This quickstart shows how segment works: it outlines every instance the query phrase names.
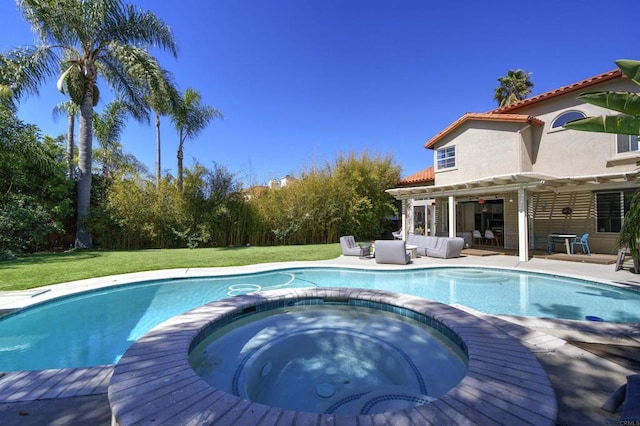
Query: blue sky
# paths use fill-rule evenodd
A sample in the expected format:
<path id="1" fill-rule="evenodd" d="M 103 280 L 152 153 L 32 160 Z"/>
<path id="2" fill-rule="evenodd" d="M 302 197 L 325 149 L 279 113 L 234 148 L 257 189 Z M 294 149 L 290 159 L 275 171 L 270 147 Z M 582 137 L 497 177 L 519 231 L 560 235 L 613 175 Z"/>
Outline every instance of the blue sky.
<path id="1" fill-rule="evenodd" d="M 629 18 L 638 12 L 637 0 L 620 0 L 608 3 L 592 0 L 539 0 L 532 2 L 497 0 L 476 1 L 376 0 L 131 0 L 133 4 L 153 11 L 173 29 L 179 50 L 178 58 L 158 53 L 161 64 L 172 72 L 180 89 L 193 88 L 201 92 L 204 102 L 222 110 L 226 120 L 213 122 L 196 140 L 186 141 L 185 164 L 190 167 L 195 159 L 209 168 L 215 162 L 225 166 L 247 186 L 307 170 L 311 164 L 331 163 L 340 152 L 367 152 L 374 155 L 391 155 L 403 170 L 403 177 L 433 165 L 432 152 L 423 148 L 425 142 L 466 112 L 485 112 L 497 107 L 492 95 L 498 79 L 512 69 L 531 71 L 535 95 L 614 69 L 616 58 L 640 59 L 637 30 Z M 24 121 L 38 125 L 45 134 L 56 136 L 66 131 L 65 119 L 53 120 L 51 110 L 65 98 L 55 90 L 55 78 L 39 94 L 22 102 L 18 113 Z M 0 2 L 0 51 L 33 43 L 33 36 L 11 0 Z M 125 149 L 146 164 L 153 173 L 155 161 L 155 135 L 153 125 L 130 122 L 121 138 Z M 177 137 L 168 118 L 162 118 L 162 169 L 175 174 Z"/>

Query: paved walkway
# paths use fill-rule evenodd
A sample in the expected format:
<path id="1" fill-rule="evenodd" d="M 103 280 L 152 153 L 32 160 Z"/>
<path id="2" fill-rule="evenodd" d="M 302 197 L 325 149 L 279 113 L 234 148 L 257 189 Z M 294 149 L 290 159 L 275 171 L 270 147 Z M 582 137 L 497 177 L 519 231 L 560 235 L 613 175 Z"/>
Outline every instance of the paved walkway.
<path id="1" fill-rule="evenodd" d="M 636 324 L 618 324 L 575 321 L 549 320 L 525 317 L 498 317 L 471 312 L 491 321 L 513 336 L 517 337 L 532 350 L 548 374 L 558 399 L 558 425 L 604 424 L 619 425 L 618 416 L 600 409 L 601 404 L 625 381 L 627 375 L 640 372 L 626 368 L 605 357 L 597 356 L 567 342 L 575 341 L 627 347 L 634 352 L 640 351 L 640 327 Z M 25 392 L 16 397 L 16 373 L 9 373 L 0 378 L 0 416 L 3 425 L 59 425 L 110 424 L 110 411 L 104 388 L 97 385 L 95 391 L 68 397 L 69 393 L 62 392 L 47 400 L 30 392 Z M 491 256 L 466 256 L 454 259 L 418 258 L 408 266 L 384 265 L 388 269 L 452 265 L 490 267 L 565 275 L 640 288 L 640 277 L 625 269 L 617 272 L 614 265 L 607 265 L 533 258 L 528 262 L 520 262 L 516 256 L 495 255 Z M 43 288 L 27 292 L 0 293 L 0 309 L 13 309 L 39 301 L 99 286 L 106 286 L 141 280 L 168 277 L 184 277 L 258 271 L 273 268 L 281 268 L 284 264 L 264 264 L 242 267 L 185 269 L 166 271 L 157 271 L 94 279 Z M 356 257 L 342 257 L 328 261 L 310 262 L 292 262 L 286 266 L 330 265 L 369 268 L 381 267 L 372 259 L 360 259 Z M 22 375 L 19 380 L 28 388 L 35 388 L 30 375 Z M 74 373 L 62 372 L 60 382 Z M 82 388 L 83 382 L 76 380 L 76 387 Z"/>

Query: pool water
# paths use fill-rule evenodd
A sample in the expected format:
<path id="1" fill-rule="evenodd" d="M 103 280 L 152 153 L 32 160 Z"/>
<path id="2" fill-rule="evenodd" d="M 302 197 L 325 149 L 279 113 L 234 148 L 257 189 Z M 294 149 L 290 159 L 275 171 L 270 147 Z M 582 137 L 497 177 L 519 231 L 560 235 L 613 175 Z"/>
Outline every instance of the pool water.
<path id="1" fill-rule="evenodd" d="M 243 293 L 281 288 L 340 287 L 388 290 L 426 298 L 447 304 L 460 304 L 486 313 L 583 320 L 588 316 L 595 316 L 609 322 L 640 322 L 640 292 L 591 282 L 540 274 L 473 268 L 434 268 L 397 271 L 370 271 L 340 268 L 294 268 L 260 273 L 204 278 L 160 280 L 88 292 L 46 303 L 14 313 L 0 320 L 0 371 L 31 370 L 96 366 L 116 363 L 129 346 L 154 326 L 174 316 L 207 303 Z"/>
<path id="2" fill-rule="evenodd" d="M 458 384 L 467 372 L 467 357 L 453 342 L 432 327 L 400 315 L 364 307 L 324 305 L 298 306 L 258 313 L 224 326 L 197 345 L 190 353 L 190 363 L 197 374 L 215 388 L 255 402 L 289 410 L 333 414 L 373 414 L 410 408 L 427 403 L 443 395 Z"/>

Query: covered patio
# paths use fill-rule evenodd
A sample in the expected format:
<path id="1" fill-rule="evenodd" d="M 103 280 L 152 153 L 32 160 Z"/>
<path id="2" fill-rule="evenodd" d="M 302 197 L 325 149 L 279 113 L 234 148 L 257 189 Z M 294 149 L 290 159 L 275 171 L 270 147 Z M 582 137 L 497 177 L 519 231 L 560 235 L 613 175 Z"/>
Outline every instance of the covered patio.
<path id="1" fill-rule="evenodd" d="M 577 238 L 586 233 L 590 233 L 589 244 L 593 255 L 615 255 L 618 232 L 603 232 L 598 219 L 596 194 L 617 193 L 636 190 L 640 185 L 640 171 L 634 171 L 588 176 L 570 176 L 560 177 L 529 172 L 489 177 L 477 180 L 453 184 L 397 187 L 386 191 L 402 202 L 402 222 L 403 238 L 416 229 L 416 219 L 413 213 L 414 206 L 424 206 L 424 227 L 419 229 L 430 235 L 461 236 L 466 239 L 469 246 L 475 246 L 471 236 L 478 223 L 477 216 L 481 205 L 490 201 L 497 206 L 498 214 L 490 217 L 497 220 L 486 224 L 501 224 L 499 243 L 493 247 L 516 251 L 520 261 L 529 261 L 533 251 L 540 251 L 552 234 L 573 235 Z M 623 212 L 623 205 L 613 206 Z M 578 256 L 570 254 L 567 249 L 564 256 Z M 481 216 L 483 226 L 485 218 Z"/>

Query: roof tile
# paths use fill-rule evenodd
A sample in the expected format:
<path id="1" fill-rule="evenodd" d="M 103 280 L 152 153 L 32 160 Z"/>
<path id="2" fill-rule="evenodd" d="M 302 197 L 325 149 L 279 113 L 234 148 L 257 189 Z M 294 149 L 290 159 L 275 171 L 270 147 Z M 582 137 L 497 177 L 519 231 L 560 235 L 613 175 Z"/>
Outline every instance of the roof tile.
<path id="1" fill-rule="evenodd" d="M 398 182 L 398 186 L 405 186 L 414 185 L 420 183 L 430 183 L 434 182 L 435 178 L 434 173 L 434 167 L 432 166 L 428 168 L 413 174 L 403 179 Z"/>

